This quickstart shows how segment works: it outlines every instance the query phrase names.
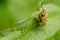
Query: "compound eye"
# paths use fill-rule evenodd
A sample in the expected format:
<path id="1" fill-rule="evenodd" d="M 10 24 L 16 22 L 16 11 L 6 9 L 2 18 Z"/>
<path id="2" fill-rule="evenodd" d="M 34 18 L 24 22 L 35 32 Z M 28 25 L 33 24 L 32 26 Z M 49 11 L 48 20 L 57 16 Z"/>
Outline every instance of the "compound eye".
<path id="1" fill-rule="evenodd" d="M 42 14 L 41 17 L 44 17 L 46 15 Z"/>
<path id="2" fill-rule="evenodd" d="M 43 12 L 42 10 L 41 15 L 43 18 L 46 14 L 46 12 L 44 11 Z"/>
<path id="3" fill-rule="evenodd" d="M 40 15 L 43 16 L 45 15 Z"/>

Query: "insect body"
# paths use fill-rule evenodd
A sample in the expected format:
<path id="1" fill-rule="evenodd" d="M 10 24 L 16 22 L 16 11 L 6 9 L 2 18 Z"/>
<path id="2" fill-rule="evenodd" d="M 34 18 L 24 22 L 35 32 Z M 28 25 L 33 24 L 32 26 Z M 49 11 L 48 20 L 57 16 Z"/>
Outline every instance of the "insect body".
<path id="1" fill-rule="evenodd" d="M 40 24 L 45 25 L 46 23 L 46 21 L 48 17 L 48 13 L 45 11 L 43 6 L 44 0 L 42 0 L 41 5 L 41 11 L 38 15 L 39 21 L 40 19 Z"/>
<path id="2" fill-rule="evenodd" d="M 42 10 L 41 13 L 39 13 L 38 17 L 40 21 L 40 24 L 45 25 L 46 23 L 46 21 L 48 17 L 48 13 L 44 10 Z"/>

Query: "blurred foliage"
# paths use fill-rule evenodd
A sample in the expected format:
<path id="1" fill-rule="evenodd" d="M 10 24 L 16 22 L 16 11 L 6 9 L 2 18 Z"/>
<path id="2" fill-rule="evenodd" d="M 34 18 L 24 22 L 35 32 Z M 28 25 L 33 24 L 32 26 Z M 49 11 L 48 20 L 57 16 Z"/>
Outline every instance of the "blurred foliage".
<path id="1" fill-rule="evenodd" d="M 45 0 L 44 5 L 45 10 L 47 11 L 49 15 L 47 23 L 43 31 L 39 30 L 42 29 L 38 23 L 40 21 L 36 22 L 37 21 L 35 15 L 33 18 L 32 14 L 33 12 L 41 10 L 40 9 L 40 4 L 41 0 L 0 0 L 0 40 L 60 40 L 59 36 L 60 38 L 59 34 L 60 36 L 60 29 L 59 31 L 60 27 L 60 0 Z"/>
<path id="2" fill-rule="evenodd" d="M 32 13 L 34 8 L 36 8 L 38 3 L 39 3 L 39 0 L 0 0 L 0 20 L 1 18 L 0 23 L 0 28 L 1 26 L 0 30 L 2 30 L 8 28 L 16 26 L 14 24 L 19 21 L 23 20 L 30 17 Z"/>

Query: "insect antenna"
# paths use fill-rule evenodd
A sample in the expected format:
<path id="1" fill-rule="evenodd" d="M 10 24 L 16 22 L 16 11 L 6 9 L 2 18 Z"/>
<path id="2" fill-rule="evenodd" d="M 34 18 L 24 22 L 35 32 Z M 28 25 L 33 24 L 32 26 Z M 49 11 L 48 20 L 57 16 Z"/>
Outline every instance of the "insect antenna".
<path id="1" fill-rule="evenodd" d="M 44 11 L 44 9 L 43 5 L 45 0 L 41 0 L 41 10 Z"/>

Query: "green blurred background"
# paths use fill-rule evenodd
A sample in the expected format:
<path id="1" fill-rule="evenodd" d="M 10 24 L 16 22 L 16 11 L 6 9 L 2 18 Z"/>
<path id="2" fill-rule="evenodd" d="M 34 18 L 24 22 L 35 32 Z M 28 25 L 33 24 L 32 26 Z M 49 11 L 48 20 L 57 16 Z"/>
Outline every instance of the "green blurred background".
<path id="1" fill-rule="evenodd" d="M 39 2 L 39 0 L 0 0 L 0 30 L 5 30 L 3 29 L 14 27 L 15 25 L 14 24 L 19 21 L 23 20 L 30 17 L 32 14 L 34 7 L 36 9 Z"/>
<path id="2" fill-rule="evenodd" d="M 33 11 L 36 10 L 34 11 L 39 11 L 40 9 L 40 4 L 41 0 L 0 0 L 0 31 L 10 28 L 12 28 L 16 27 L 15 23 L 19 22 L 28 18 L 31 16 L 32 16 Z M 45 10 L 47 11 L 49 15 L 47 23 L 48 28 L 46 29 L 49 29 L 51 27 L 53 27 L 51 28 L 55 30 L 56 28 L 59 29 L 60 29 L 60 0 L 45 0 L 44 5 Z M 57 39 L 55 40 L 60 40 L 58 39 Z M 51 31 L 53 32 L 52 29 Z M 52 40 L 52 38 L 50 39 Z M 60 37 L 60 36 L 59 35 L 59 37 Z M 48 40 L 48 39 L 47 38 L 47 40 Z"/>

